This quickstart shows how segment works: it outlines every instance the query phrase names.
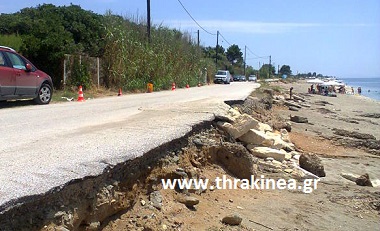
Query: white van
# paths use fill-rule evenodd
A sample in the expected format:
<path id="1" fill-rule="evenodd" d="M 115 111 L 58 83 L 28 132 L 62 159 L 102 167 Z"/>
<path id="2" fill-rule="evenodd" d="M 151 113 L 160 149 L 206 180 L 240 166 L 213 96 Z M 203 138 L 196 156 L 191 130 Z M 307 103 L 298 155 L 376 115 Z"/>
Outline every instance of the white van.
<path id="1" fill-rule="evenodd" d="M 214 83 L 220 83 L 222 82 L 226 84 L 230 84 L 231 79 L 231 75 L 229 71 L 227 70 L 218 70 L 216 74 L 214 79 Z"/>

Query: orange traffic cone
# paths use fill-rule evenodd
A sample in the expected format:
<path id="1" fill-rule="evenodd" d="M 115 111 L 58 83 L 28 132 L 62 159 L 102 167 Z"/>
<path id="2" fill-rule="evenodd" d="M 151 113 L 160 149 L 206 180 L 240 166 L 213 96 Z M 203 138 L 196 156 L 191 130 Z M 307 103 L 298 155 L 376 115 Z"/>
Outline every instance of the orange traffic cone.
<path id="1" fill-rule="evenodd" d="M 172 84 L 172 91 L 175 91 L 176 90 L 176 86 L 174 82 Z"/>
<path id="2" fill-rule="evenodd" d="M 189 84 L 186 84 L 186 88 L 189 88 Z"/>
<path id="3" fill-rule="evenodd" d="M 77 101 L 82 102 L 84 102 L 85 101 L 83 93 L 82 86 L 79 86 L 78 98 Z"/>
<path id="4" fill-rule="evenodd" d="M 122 96 L 122 90 L 123 89 L 119 88 L 118 96 Z"/>

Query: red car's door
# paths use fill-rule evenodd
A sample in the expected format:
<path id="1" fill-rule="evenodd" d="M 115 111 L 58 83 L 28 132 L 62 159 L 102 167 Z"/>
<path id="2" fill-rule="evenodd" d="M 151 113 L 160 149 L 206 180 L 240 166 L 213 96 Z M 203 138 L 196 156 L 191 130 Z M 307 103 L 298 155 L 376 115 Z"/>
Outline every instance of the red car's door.
<path id="1" fill-rule="evenodd" d="M 14 95 L 16 86 L 16 82 L 15 73 L 13 69 L 14 68 L 9 67 L 6 61 L 4 54 L 0 51 L 0 94 L 1 96 Z"/>
<path id="2" fill-rule="evenodd" d="M 26 70 L 26 64 L 27 62 L 22 57 L 18 55 L 13 53 L 7 52 L 8 56 L 11 61 L 16 78 L 16 88 L 15 95 L 27 95 L 34 96 L 36 93 L 38 89 L 37 88 L 37 78 L 39 77 L 35 72 Z"/>

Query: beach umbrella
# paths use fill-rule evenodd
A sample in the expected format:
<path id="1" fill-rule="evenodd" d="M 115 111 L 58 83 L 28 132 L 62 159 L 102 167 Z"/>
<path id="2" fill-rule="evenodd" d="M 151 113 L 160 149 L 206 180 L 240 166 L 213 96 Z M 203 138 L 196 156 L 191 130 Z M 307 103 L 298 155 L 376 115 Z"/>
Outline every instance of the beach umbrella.
<path id="1" fill-rule="evenodd" d="M 344 86 L 345 84 L 344 83 L 340 83 L 335 81 L 329 81 L 327 82 L 323 82 L 322 85 L 327 86 Z"/>
<path id="2" fill-rule="evenodd" d="M 320 84 L 324 83 L 324 81 L 319 79 L 311 79 L 313 80 L 308 80 L 307 83 L 316 84 Z"/>

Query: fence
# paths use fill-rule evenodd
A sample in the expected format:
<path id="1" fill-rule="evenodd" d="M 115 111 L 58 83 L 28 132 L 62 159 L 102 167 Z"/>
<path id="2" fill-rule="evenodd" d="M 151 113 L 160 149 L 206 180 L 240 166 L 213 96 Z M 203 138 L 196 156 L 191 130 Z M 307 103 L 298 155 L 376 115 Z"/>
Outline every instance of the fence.
<path id="1" fill-rule="evenodd" d="M 93 85 L 97 85 L 98 87 L 103 84 L 104 80 L 104 72 L 101 65 L 101 59 L 98 57 L 93 57 L 82 55 L 73 55 L 65 54 L 65 56 L 63 64 L 63 83 L 65 87 L 70 81 L 73 77 L 75 71 L 77 71 L 74 64 L 75 62 L 75 58 L 79 58 L 79 63 L 81 66 L 85 66 L 89 73 L 92 86 Z"/>

